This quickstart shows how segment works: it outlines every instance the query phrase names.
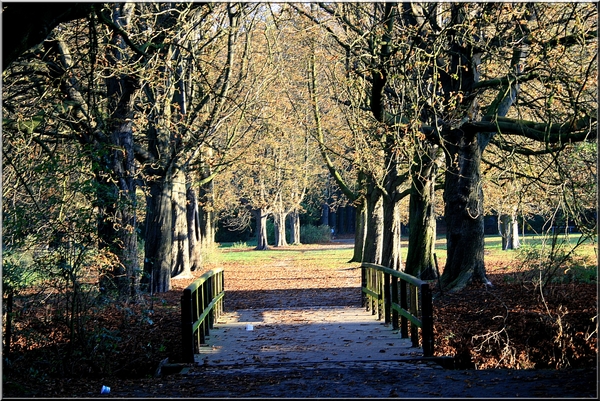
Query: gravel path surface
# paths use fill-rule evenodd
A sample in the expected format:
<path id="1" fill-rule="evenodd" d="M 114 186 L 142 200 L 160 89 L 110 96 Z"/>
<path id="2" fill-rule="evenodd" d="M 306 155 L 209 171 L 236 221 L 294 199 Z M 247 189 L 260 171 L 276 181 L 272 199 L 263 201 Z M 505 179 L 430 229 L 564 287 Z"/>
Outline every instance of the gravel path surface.
<path id="1" fill-rule="evenodd" d="M 227 398 L 462 398 L 597 398 L 598 381 L 596 371 L 571 370 L 567 371 L 469 370 L 449 370 L 427 363 L 400 363 L 383 361 L 377 362 L 299 364 L 264 367 L 254 366 L 231 366 L 224 368 L 194 368 L 184 374 L 167 376 L 150 386 L 130 391 L 126 389 L 113 389 L 110 397 Z"/>

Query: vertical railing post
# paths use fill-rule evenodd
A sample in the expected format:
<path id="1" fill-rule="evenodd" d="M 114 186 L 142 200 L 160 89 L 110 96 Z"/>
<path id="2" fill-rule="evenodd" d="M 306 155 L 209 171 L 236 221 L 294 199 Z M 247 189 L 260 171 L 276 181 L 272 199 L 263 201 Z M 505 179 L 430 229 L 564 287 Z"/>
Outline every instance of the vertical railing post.
<path id="1" fill-rule="evenodd" d="M 400 305 L 403 310 L 407 310 L 408 303 L 407 300 L 407 281 L 400 279 Z M 401 338 L 408 338 L 408 327 L 407 318 L 403 315 L 400 320 L 401 320 Z"/>
<path id="2" fill-rule="evenodd" d="M 214 323 L 218 322 L 218 320 L 221 314 L 221 309 L 222 300 L 219 300 L 216 304 L 213 309 L 215 314 L 214 317 Z M 215 296 L 221 292 L 221 272 L 220 272 L 215 275 Z"/>
<path id="3" fill-rule="evenodd" d="M 225 291 L 225 286 L 224 282 L 225 280 L 224 275 L 224 271 L 222 271 L 219 273 L 220 281 L 220 293 Z M 219 300 L 219 318 L 224 312 L 224 297 Z"/>
<path id="4" fill-rule="evenodd" d="M 376 270 L 377 284 L 377 320 L 381 320 L 383 313 L 383 272 L 379 270 Z"/>
<path id="5" fill-rule="evenodd" d="M 391 303 L 397 305 L 398 303 L 398 277 L 392 275 L 391 280 Z M 392 326 L 394 330 L 400 329 L 399 328 L 399 314 L 397 310 L 393 308 L 392 313 Z"/>
<path id="6" fill-rule="evenodd" d="M 417 317 L 419 316 L 419 306 L 418 302 L 419 296 L 419 288 L 415 285 L 409 285 L 409 306 L 411 315 Z M 419 347 L 419 329 L 417 325 L 411 322 L 410 327 L 410 335 L 413 347 Z"/>
<path id="7" fill-rule="evenodd" d="M 380 286 L 380 273 L 377 269 L 373 269 L 374 279 L 374 290 L 377 295 L 374 298 L 376 309 L 377 320 L 380 320 L 381 310 L 381 306 L 380 302 L 381 300 L 380 293 L 381 295 Z"/>
<path id="8" fill-rule="evenodd" d="M 217 274 L 217 283 L 219 284 L 217 294 L 221 293 L 225 287 L 224 284 L 223 273 L 222 271 L 218 273 Z M 216 306 L 217 310 L 217 322 L 223 313 L 223 298 L 221 298 L 217 304 Z"/>
<path id="9" fill-rule="evenodd" d="M 213 282 L 214 284 L 214 276 L 212 276 L 206 281 L 207 287 L 207 305 L 210 303 L 215 296 Z M 209 313 L 207 317 L 208 321 L 207 328 L 207 335 L 209 335 L 209 329 L 213 330 L 214 326 L 214 309 L 209 312 Z"/>
<path id="10" fill-rule="evenodd" d="M 383 273 L 383 289 L 384 321 L 388 325 L 391 321 L 391 307 L 392 303 L 391 294 L 391 276 L 387 273 Z"/>
<path id="11" fill-rule="evenodd" d="M 421 288 L 422 316 L 422 339 L 423 343 L 422 345 L 425 358 L 433 356 L 434 350 L 434 341 L 433 318 L 432 293 L 429 284 L 423 284 Z"/>
<path id="12" fill-rule="evenodd" d="M 194 363 L 194 347 L 195 349 L 194 341 L 192 309 L 192 295 L 190 289 L 184 289 L 181 302 L 182 314 L 182 357 L 185 363 Z"/>
<path id="13" fill-rule="evenodd" d="M 210 295 L 209 291 L 208 284 L 210 280 L 206 280 L 202 285 L 202 311 L 206 310 L 210 302 Z M 209 324 L 208 319 L 204 319 L 202 327 L 203 327 L 204 338 L 209 335 Z"/>
<path id="14" fill-rule="evenodd" d="M 363 266 L 361 266 L 361 288 L 368 288 L 367 285 L 367 267 Z M 361 292 L 361 307 L 366 308 L 368 308 L 368 297 L 366 293 L 362 291 Z"/>
<path id="15" fill-rule="evenodd" d="M 196 321 L 205 308 L 205 303 L 204 299 L 205 287 L 203 283 L 196 289 L 195 294 L 195 299 L 196 311 L 198 311 L 194 313 L 194 321 Z M 200 323 L 197 332 L 198 342 L 201 344 L 205 343 L 205 334 L 206 336 L 205 328 L 206 322 L 204 321 Z"/>
<path id="16" fill-rule="evenodd" d="M 376 270 L 372 268 L 369 268 L 368 280 L 369 280 L 368 286 L 369 290 L 376 292 L 376 284 L 377 282 L 376 277 Z M 371 314 L 374 315 L 377 313 L 376 307 L 378 302 L 375 298 L 375 297 L 370 294 L 369 294 L 371 309 Z"/>

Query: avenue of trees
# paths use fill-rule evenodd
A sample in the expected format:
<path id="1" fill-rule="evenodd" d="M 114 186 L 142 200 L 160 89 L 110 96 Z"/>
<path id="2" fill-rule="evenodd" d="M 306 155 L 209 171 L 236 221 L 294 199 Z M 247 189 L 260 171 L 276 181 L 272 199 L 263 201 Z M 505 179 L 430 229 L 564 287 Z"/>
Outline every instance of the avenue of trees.
<path id="1" fill-rule="evenodd" d="M 266 220 L 273 218 L 276 246 L 301 243 L 300 220 L 308 198 L 328 202 L 329 178 L 357 212 L 354 260 L 378 263 L 422 277 L 435 271 L 436 218 L 445 217 L 448 256 L 440 278 L 444 289 L 459 290 L 471 283 L 488 283 L 484 258 L 484 215 L 497 214 L 506 249 L 518 247 L 520 218 L 542 216 L 561 227 L 572 221 L 586 236 L 596 234 L 597 174 L 597 6 L 593 3 L 172 3 L 50 3 L 50 9 L 31 20 L 23 16 L 27 3 L 3 3 L 2 204 L 3 290 L 15 291 L 32 277 L 61 281 L 76 293 L 84 283 L 95 282 L 103 295 L 134 298 L 138 291 L 168 292 L 172 279 L 187 277 L 203 267 L 203 250 L 213 246 L 217 219 L 226 215 L 231 226 L 242 228 L 254 221 L 259 249 L 267 249 Z M 400 260 L 400 224 L 409 226 L 407 260 Z"/>
<path id="2" fill-rule="evenodd" d="M 483 224 L 485 212 L 482 166 L 489 165 L 504 173 L 499 185 L 528 185 L 510 204 L 495 208 L 514 222 L 516 213 L 532 213 L 526 207 L 545 198 L 550 186 L 561 201 L 576 208 L 595 207 L 595 189 L 587 184 L 595 180 L 594 163 L 585 149 L 596 139 L 597 79 L 589 72 L 597 70 L 597 26 L 591 17 L 597 15 L 597 8 L 589 4 L 564 6 L 535 4 L 402 3 L 326 4 L 312 8 L 296 6 L 295 10 L 329 33 L 338 50 L 338 59 L 346 68 L 346 90 L 335 96 L 343 103 L 371 114 L 371 126 L 363 128 L 369 143 L 377 145 L 379 166 L 359 165 L 365 184 L 357 201 L 367 212 L 367 225 L 376 221 L 382 231 L 367 229 L 369 240 L 376 242 L 375 250 L 365 248 L 365 259 L 389 266 L 399 266 L 398 206 L 403 197 L 409 196 L 409 247 L 405 269 L 415 276 L 432 268 L 436 215 L 443 214 L 446 222 L 448 255 L 441 279 L 446 288 L 461 288 L 473 281 L 489 283 L 485 273 Z M 565 176 L 559 158 L 580 154 L 588 178 Z M 435 211 L 437 187 L 442 187 L 443 211 Z M 595 221 L 578 221 L 579 226 L 595 229 Z M 576 200 L 575 192 L 586 195 Z"/>

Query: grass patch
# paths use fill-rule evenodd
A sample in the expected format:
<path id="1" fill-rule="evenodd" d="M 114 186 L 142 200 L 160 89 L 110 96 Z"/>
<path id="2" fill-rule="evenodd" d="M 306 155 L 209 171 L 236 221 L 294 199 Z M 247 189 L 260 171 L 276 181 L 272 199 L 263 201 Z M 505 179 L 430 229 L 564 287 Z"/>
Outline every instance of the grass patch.
<path id="1" fill-rule="evenodd" d="M 301 248 L 297 249 L 289 248 L 284 249 L 272 248 L 268 250 L 258 251 L 252 248 L 248 249 L 243 249 L 227 248 L 230 250 L 220 253 L 219 260 L 223 263 L 235 263 L 253 265 L 262 265 L 276 262 L 283 259 L 296 261 L 314 266 L 321 266 L 327 268 L 337 268 L 341 265 L 347 264 L 352 257 L 354 252 L 352 248 L 340 248 L 320 250 L 312 250 L 308 251 Z"/>
<path id="2" fill-rule="evenodd" d="M 281 252 L 285 252 L 285 258 L 333 267 L 345 266 L 353 258 L 353 248 L 335 249 L 329 249 L 307 252 L 302 248 L 307 249 L 310 245 L 296 245 L 283 248 L 272 247 L 268 250 L 262 251 L 253 250 L 255 246 L 252 242 L 220 243 L 218 250 L 218 261 L 225 263 L 236 263 L 258 265 L 274 262 L 282 258 Z M 490 266 L 490 271 L 498 267 L 508 268 L 508 265 L 518 265 L 523 264 L 519 259 L 524 249 L 541 248 L 544 240 L 544 236 L 538 235 L 521 236 L 521 248 L 516 250 L 502 250 L 502 238 L 498 236 L 485 236 L 485 258 L 486 266 Z M 576 281 L 593 282 L 597 279 L 597 242 L 593 240 L 588 240 L 574 250 L 573 259 L 578 262 L 565 267 L 571 279 Z M 440 271 L 442 273 L 447 255 L 446 238 L 440 235 L 436 242 L 435 249 Z M 580 239 L 578 235 L 572 235 L 561 237 L 566 247 L 574 247 Z M 401 244 L 401 260 L 406 260 L 408 245 L 407 238 L 403 238 Z"/>

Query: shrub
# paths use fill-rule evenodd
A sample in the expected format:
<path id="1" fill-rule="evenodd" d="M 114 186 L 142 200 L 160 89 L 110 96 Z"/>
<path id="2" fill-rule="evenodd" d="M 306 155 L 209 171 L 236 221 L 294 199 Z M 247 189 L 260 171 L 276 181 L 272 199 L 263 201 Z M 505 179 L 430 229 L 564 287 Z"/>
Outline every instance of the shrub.
<path id="1" fill-rule="evenodd" d="M 308 244 L 329 242 L 331 239 L 331 230 L 329 226 L 325 225 L 318 226 L 310 225 L 302 225 L 301 228 L 300 238 L 302 243 Z"/>
<path id="2" fill-rule="evenodd" d="M 541 243 L 522 247 L 518 251 L 517 257 L 520 261 L 519 272 L 517 279 L 523 284 L 532 283 L 543 288 L 547 285 L 553 283 L 570 283 L 574 282 L 583 283 L 590 283 L 597 282 L 597 273 L 596 266 L 591 266 L 586 263 L 586 258 L 579 256 L 575 253 L 576 248 L 582 244 L 582 241 L 578 241 L 575 245 L 571 244 L 568 240 L 560 239 L 556 234 L 548 238 L 544 238 Z"/>

